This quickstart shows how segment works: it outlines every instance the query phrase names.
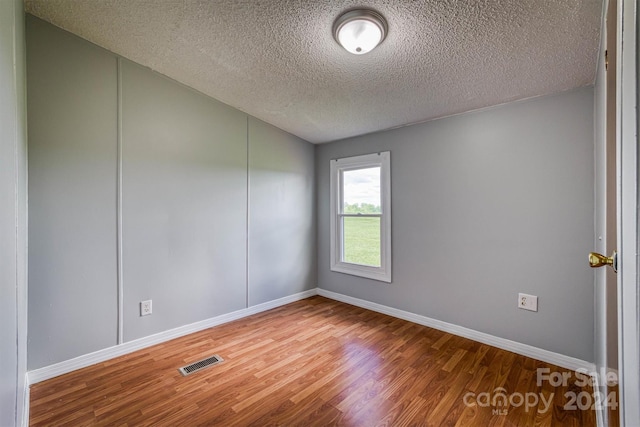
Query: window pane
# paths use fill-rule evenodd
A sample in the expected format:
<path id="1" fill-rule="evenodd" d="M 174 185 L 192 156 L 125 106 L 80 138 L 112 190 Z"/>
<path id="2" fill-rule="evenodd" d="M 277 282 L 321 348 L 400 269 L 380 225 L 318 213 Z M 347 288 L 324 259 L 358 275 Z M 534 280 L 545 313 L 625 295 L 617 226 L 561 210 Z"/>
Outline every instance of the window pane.
<path id="1" fill-rule="evenodd" d="M 380 243 L 381 239 L 380 232 L 380 217 L 343 217 L 343 262 L 377 267 L 381 267 L 381 262 Z"/>
<path id="2" fill-rule="evenodd" d="M 381 213 L 380 173 L 380 167 L 369 168 L 345 171 L 343 173 L 343 213 L 362 213 L 364 214 Z"/>

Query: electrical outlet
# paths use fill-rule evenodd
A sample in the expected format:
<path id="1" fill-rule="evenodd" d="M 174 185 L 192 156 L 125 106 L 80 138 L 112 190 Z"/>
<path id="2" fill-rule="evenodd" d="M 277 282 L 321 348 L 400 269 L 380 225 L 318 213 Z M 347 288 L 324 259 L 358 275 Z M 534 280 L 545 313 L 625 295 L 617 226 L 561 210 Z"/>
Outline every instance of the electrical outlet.
<path id="1" fill-rule="evenodd" d="M 538 297 L 529 294 L 519 293 L 518 298 L 518 308 L 538 312 Z"/>
<path id="2" fill-rule="evenodd" d="M 152 314 L 152 300 L 148 300 L 140 302 L 140 316 L 144 316 Z"/>

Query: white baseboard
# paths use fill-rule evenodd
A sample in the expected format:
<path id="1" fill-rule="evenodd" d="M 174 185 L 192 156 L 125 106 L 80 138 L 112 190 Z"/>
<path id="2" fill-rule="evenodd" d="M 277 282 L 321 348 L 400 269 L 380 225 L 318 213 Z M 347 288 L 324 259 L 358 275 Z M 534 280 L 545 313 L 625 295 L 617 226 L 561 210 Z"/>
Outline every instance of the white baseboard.
<path id="1" fill-rule="evenodd" d="M 379 304 L 318 288 L 317 291 L 318 295 L 402 319 L 426 326 L 489 345 L 575 371 L 581 369 L 590 372 L 595 372 L 595 365 L 589 362 L 517 342 L 495 336 L 446 322 Z"/>
<path id="2" fill-rule="evenodd" d="M 239 319 L 268 310 L 300 300 L 317 295 L 317 288 L 306 291 L 218 316 L 138 339 L 81 356 L 27 372 L 27 384 L 31 385 L 79 369 L 117 357 L 176 338 Z"/>
<path id="3" fill-rule="evenodd" d="M 502 338 L 424 316 L 375 303 L 326 290 L 316 288 L 275 300 L 222 315 L 108 348 L 28 372 L 27 377 L 27 386 L 79 369 L 117 357 L 176 338 L 239 319 L 300 300 L 316 295 L 320 295 L 331 299 L 392 316 L 436 329 L 529 357 L 572 370 L 582 369 L 588 372 L 595 372 L 595 364 L 575 358 Z"/>
<path id="4" fill-rule="evenodd" d="M 21 427 L 29 427 L 30 403 L 30 390 L 29 385 L 28 374 L 25 374 L 22 409 L 22 418 Z"/>
<path id="5" fill-rule="evenodd" d="M 604 392 L 605 396 L 602 400 L 602 403 L 608 402 L 608 394 L 610 390 L 607 384 L 608 380 L 608 374 L 613 374 L 619 383 L 619 371 L 616 369 L 598 366 L 592 377 L 594 391 Z M 605 427 L 609 426 L 608 412 L 608 408 L 606 407 L 596 411 L 596 427 Z M 616 402 L 619 403 L 619 393 L 616 397 Z"/>
<path id="6" fill-rule="evenodd" d="M 602 410 L 595 410 L 596 420 L 596 427 L 605 427 L 605 422 L 604 411 Z M 592 377 L 593 385 L 593 391 L 596 392 L 600 392 L 600 385 L 601 387 L 599 376 L 596 372 Z"/>

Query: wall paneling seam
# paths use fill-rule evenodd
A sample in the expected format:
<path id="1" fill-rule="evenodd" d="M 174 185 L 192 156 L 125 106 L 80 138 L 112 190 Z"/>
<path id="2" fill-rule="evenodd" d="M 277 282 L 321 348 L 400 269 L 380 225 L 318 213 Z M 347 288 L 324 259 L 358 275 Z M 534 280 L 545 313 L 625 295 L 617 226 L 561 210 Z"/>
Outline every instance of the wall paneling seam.
<path id="1" fill-rule="evenodd" d="M 245 270 L 246 292 L 246 301 L 245 305 L 248 309 L 250 305 L 249 290 L 249 259 L 250 255 L 249 251 L 250 217 L 250 166 L 249 159 L 250 161 L 249 150 L 249 116 L 246 114 L 246 221 L 245 228 L 246 226 L 245 258 Z"/>
<path id="2" fill-rule="evenodd" d="M 122 72 L 121 57 L 116 57 L 117 71 L 117 125 L 116 188 L 116 246 L 117 252 L 116 256 L 117 274 L 117 344 L 122 344 L 124 341 L 123 333 L 124 309 L 123 311 L 124 299 L 123 270 L 123 237 L 122 233 L 123 221 L 122 196 L 123 160 L 122 153 Z"/>
<path id="3" fill-rule="evenodd" d="M 15 355 L 16 359 L 15 384 L 16 386 L 15 399 L 13 403 L 13 415 L 14 421 L 17 425 L 19 418 L 19 396 L 20 374 L 19 364 L 21 354 L 20 347 L 20 334 L 19 330 L 20 320 L 20 295 L 18 290 L 20 273 L 19 249 L 20 231 L 20 196 L 19 192 L 20 188 L 20 158 L 19 153 L 20 133 L 20 111 L 18 107 L 19 103 L 18 99 L 19 95 L 19 80 L 18 73 L 19 69 L 18 48 L 18 31 L 16 19 L 16 2 L 12 2 L 12 27 L 11 31 L 12 41 L 11 52 L 13 68 L 12 85 L 12 100 L 16 107 L 12 119 L 14 127 L 13 132 L 13 175 L 11 178 L 13 181 L 13 198 L 12 203 L 13 212 L 14 232 L 12 237 L 13 251 L 12 258 L 16 290 L 14 296 L 13 304 L 15 308 Z"/>

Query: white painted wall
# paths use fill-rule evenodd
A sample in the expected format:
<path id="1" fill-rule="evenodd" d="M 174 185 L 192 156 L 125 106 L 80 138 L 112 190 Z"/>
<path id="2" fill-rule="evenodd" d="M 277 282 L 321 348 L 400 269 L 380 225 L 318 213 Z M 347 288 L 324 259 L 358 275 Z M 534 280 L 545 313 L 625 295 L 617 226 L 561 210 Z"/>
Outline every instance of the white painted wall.
<path id="1" fill-rule="evenodd" d="M 594 308 L 593 274 L 585 261 L 593 243 L 593 89 L 588 87 L 570 92 L 510 104 L 421 124 L 317 146 L 316 159 L 318 210 L 318 283 L 320 288 L 432 318 L 590 362 L 594 361 L 593 340 Z M 391 150 L 393 283 L 388 284 L 330 271 L 329 248 L 329 159 Z M 540 310 L 536 313 L 516 308 L 518 292 L 538 295 Z"/>

